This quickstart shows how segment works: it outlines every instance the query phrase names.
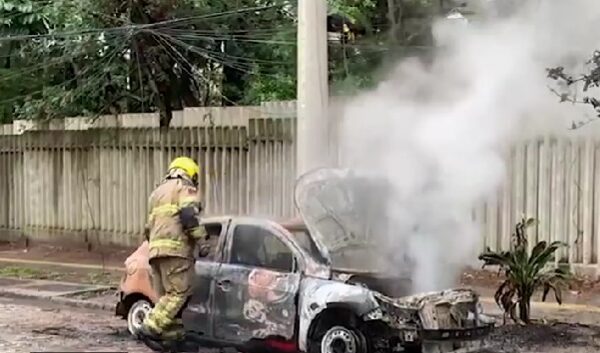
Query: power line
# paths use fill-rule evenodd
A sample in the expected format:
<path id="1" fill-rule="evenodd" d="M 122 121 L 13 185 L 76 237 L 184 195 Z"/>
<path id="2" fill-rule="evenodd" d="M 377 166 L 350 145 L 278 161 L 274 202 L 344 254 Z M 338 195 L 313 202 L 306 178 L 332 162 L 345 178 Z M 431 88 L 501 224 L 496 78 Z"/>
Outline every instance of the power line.
<path id="1" fill-rule="evenodd" d="M 36 95 L 44 92 L 44 90 L 63 86 L 73 82 L 79 79 L 89 71 L 95 68 L 110 64 L 118 54 L 120 52 L 122 52 L 126 45 L 123 45 L 114 49 L 105 56 L 97 65 L 90 65 L 85 68 L 80 74 L 68 80 L 62 82 L 58 84 L 51 86 L 47 86 L 33 92 L 29 92 L 25 94 L 13 97 L 0 101 L 0 105 L 15 102 L 28 97 L 32 97 Z M 103 72 L 99 75 L 94 75 L 92 78 L 103 75 Z M 85 87 L 90 87 L 86 85 Z"/>
<path id="2" fill-rule="evenodd" d="M 233 29 L 189 29 L 180 27 L 187 26 L 193 27 L 194 21 L 228 16 L 277 7 L 282 5 L 267 6 L 248 8 L 163 21 L 151 24 L 129 24 L 125 18 L 118 18 L 124 25 L 116 27 L 82 29 L 78 31 L 49 33 L 41 35 L 31 35 L 0 37 L 0 41 L 23 40 L 35 40 L 49 38 L 67 43 L 75 37 L 98 36 L 90 40 L 109 43 L 112 39 L 125 36 L 129 39 L 141 33 L 148 33 L 158 38 L 158 43 L 180 68 L 182 73 L 189 76 L 193 83 L 200 87 L 199 78 L 208 83 L 210 87 L 220 90 L 218 82 L 214 82 L 210 76 L 206 77 L 199 70 L 203 66 L 186 55 L 190 53 L 194 53 L 213 63 L 228 67 L 250 75 L 280 78 L 282 70 L 295 66 L 295 55 L 288 62 L 284 59 L 272 60 L 277 54 L 256 57 L 232 54 L 217 47 L 208 41 L 239 43 L 241 50 L 250 47 L 245 44 L 296 46 L 296 40 L 286 40 L 285 35 L 295 33 L 296 29 L 292 27 Z M 358 43 L 350 45 L 346 43 L 347 48 L 353 49 L 348 56 L 364 60 L 365 53 L 377 55 L 390 49 L 378 45 Z M 76 100 L 95 86 L 89 83 L 102 82 L 103 71 L 92 76 L 87 84 L 70 91 L 71 99 Z M 63 62 L 74 56 L 85 55 L 86 53 L 68 53 L 49 63 L 37 64 L 25 70 L 35 71 L 37 67 L 45 67 L 54 66 L 55 62 Z M 109 63 L 112 59 L 104 63 L 100 60 L 93 64 L 96 68 Z M 138 72 L 140 83 L 139 88 L 143 96 L 142 73 Z M 93 51 L 87 54 L 92 58 L 99 54 Z M 221 94 L 222 98 L 235 105 L 233 101 Z M 74 80 L 72 79 L 52 87 L 58 87 Z M 34 92 L 20 97 L 32 96 L 40 92 Z M 140 59 L 136 47 L 136 60 Z M 128 87 L 125 92 L 135 92 Z M 202 45 L 203 40 L 207 42 L 206 48 Z M 128 44 L 127 40 L 123 40 L 124 47 Z M 92 65 L 85 68 L 87 73 Z M 19 74 L 14 72 L 9 78 Z M 140 71 L 139 60 L 137 67 Z M 284 58 L 288 55 L 278 56 Z M 101 33 L 105 38 L 100 38 Z M 207 64 L 207 70 L 211 69 Z"/>
<path id="3" fill-rule="evenodd" d="M 162 38 L 163 42 L 167 44 L 173 51 L 177 53 L 180 58 L 184 61 L 186 65 L 181 65 L 182 69 L 183 70 L 187 71 L 191 78 L 195 81 L 197 85 L 201 85 L 197 81 L 196 76 L 200 77 L 207 85 L 209 89 L 213 86 L 213 82 L 208 79 L 203 75 L 199 72 L 196 74 L 186 69 L 185 70 L 186 66 L 193 67 L 192 63 L 189 62 L 182 53 L 178 51 L 176 47 L 169 43 L 166 39 Z M 219 88 L 216 88 L 221 99 L 234 106 L 238 106 L 238 104 L 234 101 L 225 95 L 223 93 Z M 178 59 L 171 56 L 177 63 L 182 64 Z M 156 36 L 161 36 L 157 32 Z"/>
<path id="4" fill-rule="evenodd" d="M 199 47 L 185 42 L 167 34 L 156 31 L 151 31 L 154 33 L 159 34 L 181 47 L 189 51 L 221 63 L 227 66 L 234 65 L 233 61 L 237 60 L 242 61 L 237 64 L 243 64 L 244 62 L 252 64 L 279 65 L 289 65 L 289 62 L 277 61 L 243 57 L 233 55 L 214 50 Z M 232 61 L 228 61 L 227 59 L 233 59 Z"/>
<path id="5" fill-rule="evenodd" d="M 138 30 L 158 28 L 169 25 L 180 25 L 199 20 L 211 19 L 235 15 L 250 12 L 262 11 L 273 8 L 283 6 L 281 5 L 270 5 L 268 6 L 263 6 L 237 9 L 235 10 L 221 12 L 187 17 L 185 18 L 171 19 L 148 24 L 131 24 L 115 27 L 96 28 L 84 29 L 77 31 L 47 33 L 43 34 L 10 36 L 0 37 L 0 42 L 18 41 L 34 39 L 68 37 L 95 34 L 117 32 L 129 32 Z"/>

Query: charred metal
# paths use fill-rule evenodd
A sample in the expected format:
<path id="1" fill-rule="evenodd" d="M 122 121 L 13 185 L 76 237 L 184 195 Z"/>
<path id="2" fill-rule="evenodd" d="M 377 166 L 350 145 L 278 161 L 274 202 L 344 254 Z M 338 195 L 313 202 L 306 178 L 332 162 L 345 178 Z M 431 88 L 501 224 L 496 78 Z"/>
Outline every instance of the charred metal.
<path id="1" fill-rule="evenodd" d="M 485 336 L 493 326 L 492 321 L 482 313 L 477 294 L 469 289 L 453 289 L 439 292 L 410 295 L 410 281 L 402 274 L 390 275 L 375 268 L 352 267 L 351 257 L 364 258 L 371 255 L 373 250 L 367 247 L 368 239 L 359 231 L 363 227 L 359 223 L 345 224 L 329 211 L 336 206 L 343 207 L 345 195 L 336 195 L 341 189 L 344 193 L 343 172 L 330 172 L 326 183 L 321 182 L 322 175 L 310 175 L 300 180 L 296 190 L 296 202 L 303 219 L 281 222 L 253 218 L 231 217 L 207 218 L 202 221 L 209 236 L 210 250 L 202 243 L 195 255 L 195 273 L 193 293 L 180 314 L 187 334 L 185 341 L 200 345 L 236 347 L 244 352 L 260 346 L 259 351 L 339 352 L 332 346 L 343 344 L 358 353 L 393 352 L 423 346 L 426 341 L 466 341 Z M 142 246 L 128 261 L 128 270 L 122 282 L 118 312 L 125 318 L 138 297 L 155 303 L 157 297 L 150 289 L 146 247 Z M 321 197 L 324 192 L 330 200 L 339 200 L 338 204 L 328 204 Z M 349 214 L 357 211 L 336 209 Z"/>

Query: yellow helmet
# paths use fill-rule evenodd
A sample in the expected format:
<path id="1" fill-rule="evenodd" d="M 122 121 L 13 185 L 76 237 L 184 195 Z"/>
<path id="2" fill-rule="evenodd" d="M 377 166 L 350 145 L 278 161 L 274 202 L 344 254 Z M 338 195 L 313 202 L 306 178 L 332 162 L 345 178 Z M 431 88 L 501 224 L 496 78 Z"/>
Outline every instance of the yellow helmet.
<path id="1" fill-rule="evenodd" d="M 197 163 L 193 159 L 186 157 L 178 157 L 173 160 L 169 166 L 169 171 L 176 169 L 182 170 L 184 172 L 193 180 L 197 180 L 200 169 Z"/>

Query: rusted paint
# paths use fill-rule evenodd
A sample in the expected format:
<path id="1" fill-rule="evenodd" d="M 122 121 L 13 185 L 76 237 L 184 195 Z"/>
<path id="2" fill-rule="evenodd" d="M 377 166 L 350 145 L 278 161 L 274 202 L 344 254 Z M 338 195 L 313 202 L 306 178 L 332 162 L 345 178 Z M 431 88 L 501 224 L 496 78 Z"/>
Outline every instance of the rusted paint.
<path id="1" fill-rule="evenodd" d="M 217 283 L 222 280 L 226 280 L 230 282 L 229 288 L 224 288 L 217 285 L 214 304 L 215 312 L 215 334 L 217 338 L 243 342 L 255 338 L 260 339 L 273 336 L 289 339 L 293 338 L 295 329 L 296 306 L 295 301 L 300 275 L 296 273 L 284 273 L 236 265 L 222 265 L 216 278 Z"/>
<path id="2" fill-rule="evenodd" d="M 123 292 L 124 296 L 137 293 L 144 295 L 153 302 L 157 301 L 158 297 L 151 284 L 151 271 L 148 258 L 149 256 L 149 249 L 148 242 L 146 241 L 139 246 L 137 250 L 128 257 L 125 262 L 126 275 L 122 279 L 120 285 L 120 290 Z"/>
<path id="3" fill-rule="evenodd" d="M 295 281 L 291 281 L 289 277 L 276 272 L 260 269 L 253 269 L 249 275 L 248 284 L 248 293 L 250 298 L 262 301 L 269 304 L 277 304 L 289 299 L 295 295 L 297 288 Z"/>

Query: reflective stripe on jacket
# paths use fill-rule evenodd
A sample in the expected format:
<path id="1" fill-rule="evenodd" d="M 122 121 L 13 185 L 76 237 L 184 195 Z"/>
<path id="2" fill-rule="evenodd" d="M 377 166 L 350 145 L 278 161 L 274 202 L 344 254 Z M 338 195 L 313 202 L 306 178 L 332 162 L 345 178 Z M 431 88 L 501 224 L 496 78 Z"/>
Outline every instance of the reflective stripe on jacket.
<path id="1" fill-rule="evenodd" d="M 184 231 L 180 221 L 179 214 L 183 207 L 194 207 L 196 217 L 199 219 L 200 213 L 200 196 L 198 190 L 191 181 L 184 177 L 178 175 L 166 178 L 151 194 L 149 200 L 149 212 L 147 225 L 150 255 L 150 259 L 160 257 L 180 257 L 191 258 L 195 242 L 203 238 L 206 234 L 204 227 Z"/>

